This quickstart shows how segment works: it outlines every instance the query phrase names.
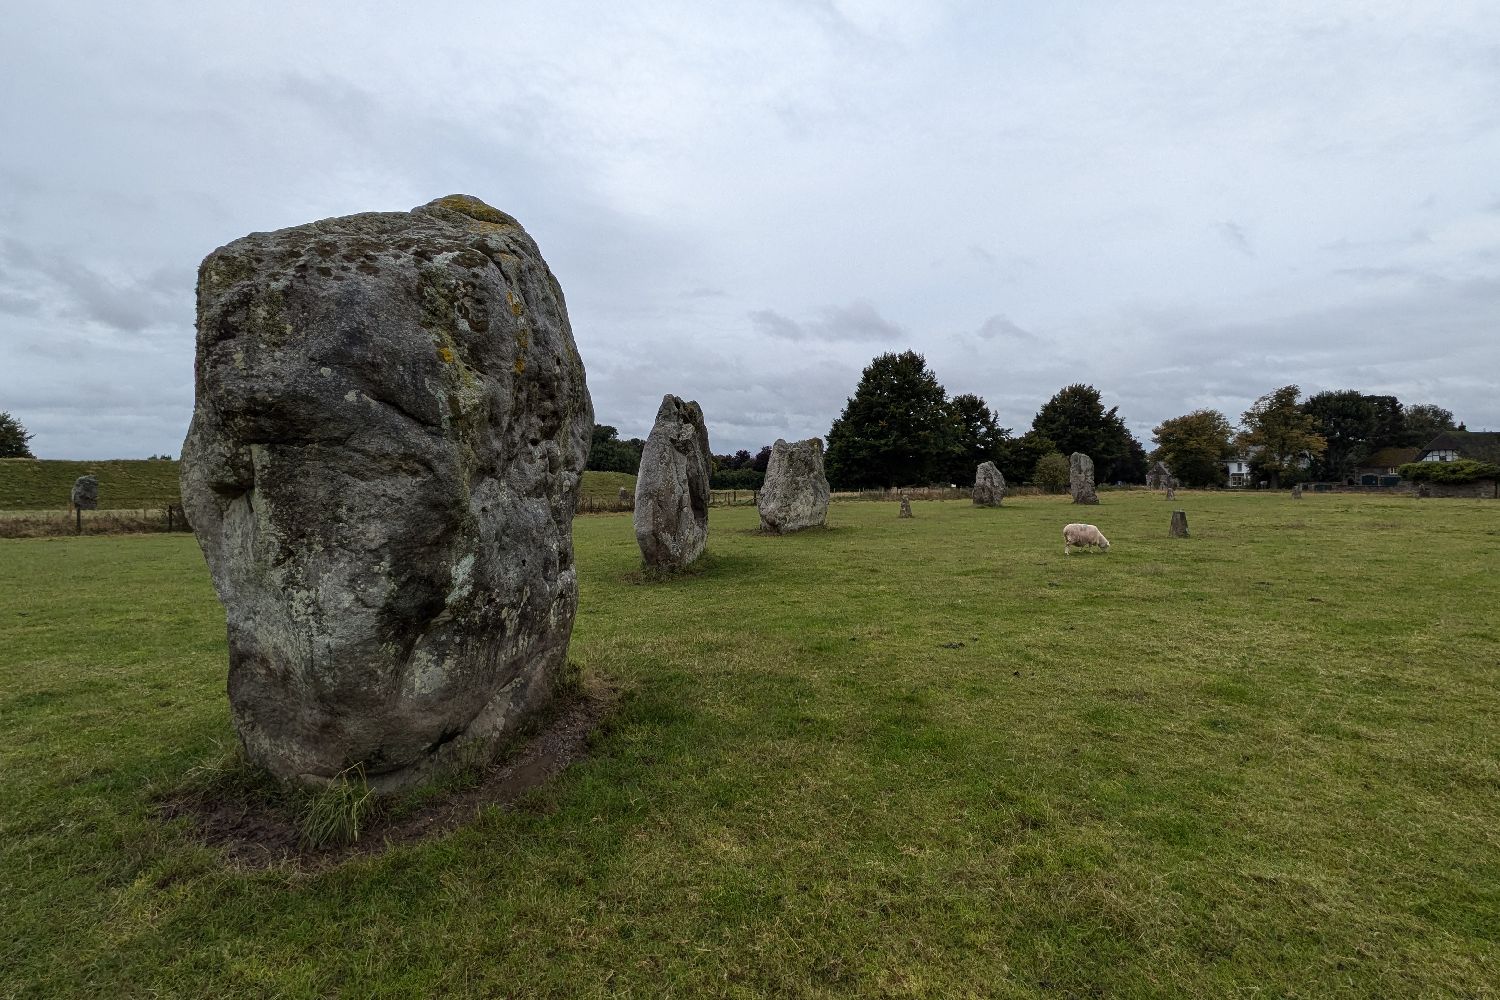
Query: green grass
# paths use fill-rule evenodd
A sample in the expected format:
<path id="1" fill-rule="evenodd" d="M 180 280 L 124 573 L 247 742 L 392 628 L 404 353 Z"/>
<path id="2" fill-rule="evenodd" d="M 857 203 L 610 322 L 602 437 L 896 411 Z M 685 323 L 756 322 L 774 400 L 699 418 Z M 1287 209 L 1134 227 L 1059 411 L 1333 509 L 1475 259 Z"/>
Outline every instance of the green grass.
<path id="1" fill-rule="evenodd" d="M 99 479 L 99 505 L 101 509 L 131 509 L 160 508 L 179 502 L 178 462 L 174 460 L 128 460 L 82 461 L 16 459 L 0 459 L 0 510 L 52 510 L 69 508 L 72 485 L 78 477 L 92 474 Z"/>
<path id="2" fill-rule="evenodd" d="M 132 510 L 164 508 L 168 504 L 179 504 L 179 462 L 175 460 L 127 460 L 85 461 L 0 459 L 0 511 L 42 511 L 68 508 L 73 484 L 78 477 L 91 474 L 100 480 L 100 509 Z M 620 486 L 633 494 L 636 476 L 627 473 L 590 471 L 583 474 L 581 494 L 599 501 L 616 499 Z"/>
<path id="3" fill-rule="evenodd" d="M 326 870 L 239 872 L 148 814 L 153 795 L 226 756 L 224 623 L 191 538 L 160 536 L 0 541 L 0 996 L 246 996 L 1488 996 L 1500 981 L 1500 503 L 1341 496 L 1182 494 L 1193 537 L 1168 539 L 1169 504 L 1140 493 L 1112 495 L 1080 516 L 1105 530 L 1113 550 L 1063 557 L 1060 527 L 1081 511 L 1053 498 L 1024 498 L 997 510 L 918 501 L 914 520 L 897 520 L 895 504 L 835 504 L 827 531 L 760 537 L 753 509 L 714 509 L 706 570 L 665 583 L 643 584 L 628 515 L 575 521 L 582 599 L 570 658 L 624 685 L 625 700 L 584 761 L 513 811 L 491 810 L 453 834 Z"/>

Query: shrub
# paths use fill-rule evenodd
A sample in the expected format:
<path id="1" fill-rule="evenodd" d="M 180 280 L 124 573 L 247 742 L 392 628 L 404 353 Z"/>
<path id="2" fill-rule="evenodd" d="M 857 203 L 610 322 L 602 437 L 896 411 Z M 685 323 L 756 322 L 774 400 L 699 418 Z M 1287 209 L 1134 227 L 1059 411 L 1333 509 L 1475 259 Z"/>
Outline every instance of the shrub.
<path id="1" fill-rule="evenodd" d="M 1454 484 L 1470 483 L 1481 479 L 1500 478 L 1500 465 L 1469 459 L 1460 459 L 1452 462 L 1417 462 L 1404 464 L 1398 470 L 1399 476 L 1409 481 Z"/>
<path id="2" fill-rule="evenodd" d="M 1048 493 L 1062 493 L 1067 491 L 1070 483 L 1070 472 L 1068 459 L 1059 452 L 1051 452 L 1038 460 L 1033 475 L 1035 483 Z"/>

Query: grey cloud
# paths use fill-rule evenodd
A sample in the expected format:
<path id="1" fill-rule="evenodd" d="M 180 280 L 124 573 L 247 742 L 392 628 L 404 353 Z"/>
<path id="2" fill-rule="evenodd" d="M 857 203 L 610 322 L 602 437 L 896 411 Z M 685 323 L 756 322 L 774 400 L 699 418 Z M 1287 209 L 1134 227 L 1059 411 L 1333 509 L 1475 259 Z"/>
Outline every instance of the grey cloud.
<path id="1" fill-rule="evenodd" d="M 999 340 L 1035 344 L 1041 342 L 1041 338 L 1016 324 L 1003 314 L 997 314 L 986 319 L 976 332 L 976 336 L 985 341 Z"/>
<path id="2" fill-rule="evenodd" d="M 772 309 L 752 311 L 749 316 L 752 326 L 762 335 L 793 341 L 812 342 L 854 341 L 861 342 L 892 342 L 906 337 L 907 333 L 899 326 L 883 317 L 869 301 L 859 300 L 847 306 L 832 306 L 824 308 L 818 318 L 800 323 Z"/>
<path id="3" fill-rule="evenodd" d="M 1212 227 L 1230 247 L 1247 256 L 1255 255 L 1244 227 L 1232 221 L 1217 222 Z"/>

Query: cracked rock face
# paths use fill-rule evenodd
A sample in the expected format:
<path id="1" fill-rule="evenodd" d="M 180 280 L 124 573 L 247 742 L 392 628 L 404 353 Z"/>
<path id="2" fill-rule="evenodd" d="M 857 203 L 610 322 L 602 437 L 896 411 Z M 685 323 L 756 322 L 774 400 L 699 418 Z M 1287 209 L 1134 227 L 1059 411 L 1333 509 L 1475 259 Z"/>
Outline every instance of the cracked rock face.
<path id="1" fill-rule="evenodd" d="M 403 788 L 440 766 L 485 759 L 549 696 L 565 661 L 578 596 L 570 528 L 592 431 L 592 407 L 560 288 L 530 237 L 514 219 L 473 198 L 452 195 L 406 213 L 367 213 L 244 237 L 208 255 L 199 270 L 195 409 L 182 454 L 182 497 L 228 618 L 230 712 L 248 756 L 282 779 L 317 785 L 357 764 L 377 789 Z"/>
<path id="2" fill-rule="evenodd" d="M 709 486 L 711 459 L 705 422 L 699 405 L 669 394 L 664 397 L 642 453 L 636 484 L 633 526 L 645 563 L 652 568 L 679 569 L 689 565 L 701 555 L 707 541 Z"/>
<path id="3" fill-rule="evenodd" d="M 1095 504 L 1099 502 L 1095 489 L 1094 476 L 1094 464 L 1089 456 L 1080 452 L 1075 452 L 1069 457 L 1070 490 L 1074 504 Z"/>
<path id="4" fill-rule="evenodd" d="M 972 493 L 973 503 L 978 506 L 991 507 L 1001 506 L 1005 489 L 1005 482 L 1002 473 L 992 461 L 986 461 L 977 467 L 976 478 Z"/>
<path id="5" fill-rule="evenodd" d="M 780 438 L 773 444 L 763 484 L 756 496 L 762 531 L 785 534 L 825 524 L 830 496 L 830 489 L 824 470 L 822 441 L 816 437 L 789 444 Z"/>
<path id="6" fill-rule="evenodd" d="M 99 486 L 97 478 L 92 475 L 85 475 L 77 478 L 71 490 L 70 501 L 73 507 L 80 510 L 93 510 L 98 508 L 98 494 Z"/>

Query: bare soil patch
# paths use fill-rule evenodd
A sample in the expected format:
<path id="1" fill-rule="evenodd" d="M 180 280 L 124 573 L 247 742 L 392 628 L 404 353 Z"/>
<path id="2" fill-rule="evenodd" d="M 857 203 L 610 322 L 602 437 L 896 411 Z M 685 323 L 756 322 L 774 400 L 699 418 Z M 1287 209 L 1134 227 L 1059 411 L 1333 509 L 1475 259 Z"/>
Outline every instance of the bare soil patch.
<path id="1" fill-rule="evenodd" d="M 269 801 L 247 789 L 184 792 L 165 797 L 154 810 L 162 821 L 188 818 L 196 840 L 221 850 L 231 868 L 260 869 L 285 866 L 319 869 L 334 866 L 354 857 L 378 855 L 394 846 L 436 837 L 470 822 L 484 807 L 509 807 L 527 792 L 542 786 L 587 754 L 589 738 L 618 701 L 618 690 L 606 689 L 584 692 L 552 716 L 541 730 L 517 750 L 473 775 L 472 780 L 449 794 L 437 795 L 413 805 L 383 810 L 371 818 L 356 841 L 346 846 L 319 848 L 306 847 L 295 810 L 285 803 Z"/>

